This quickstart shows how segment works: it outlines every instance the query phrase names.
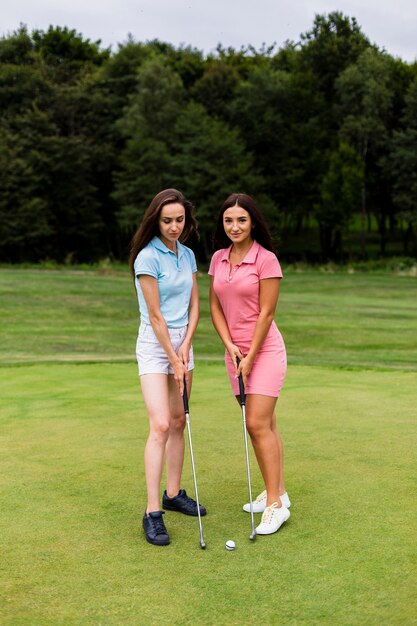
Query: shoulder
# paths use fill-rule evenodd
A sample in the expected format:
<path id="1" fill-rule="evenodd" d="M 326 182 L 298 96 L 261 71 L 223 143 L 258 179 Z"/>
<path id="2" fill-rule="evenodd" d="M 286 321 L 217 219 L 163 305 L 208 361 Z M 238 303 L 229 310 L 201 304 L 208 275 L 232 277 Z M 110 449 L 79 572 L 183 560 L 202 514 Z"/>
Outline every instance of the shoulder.
<path id="1" fill-rule="evenodd" d="M 145 268 L 154 267 L 157 262 L 158 264 L 158 253 L 155 247 L 149 242 L 138 254 L 135 260 L 134 265 L 135 273 Z"/>
<path id="2" fill-rule="evenodd" d="M 187 246 L 183 245 L 185 244 L 178 243 L 177 245 L 181 246 L 184 252 L 190 260 L 191 259 L 195 259 L 195 255 L 192 249 Z"/>
<path id="3" fill-rule="evenodd" d="M 225 249 L 220 249 L 215 252 L 212 256 L 210 263 L 209 272 L 207 273 L 212 274 L 213 274 L 221 262 L 227 249 L 228 248 L 223 248 Z"/>
<path id="4" fill-rule="evenodd" d="M 178 246 L 182 247 L 181 248 L 182 253 L 188 261 L 189 264 L 193 273 L 197 271 L 197 267 L 196 262 L 195 255 L 192 249 L 178 242 Z"/>
<path id="5" fill-rule="evenodd" d="M 158 254 L 156 249 L 149 243 L 148 245 L 141 249 L 136 258 L 135 263 L 139 261 L 142 262 L 148 260 L 152 260 L 158 258 Z"/>
<path id="6" fill-rule="evenodd" d="M 274 253 L 259 245 L 258 253 L 257 258 L 257 262 L 258 268 L 266 275 L 263 277 L 274 277 L 283 278 L 282 270 L 279 261 Z"/>
<path id="7" fill-rule="evenodd" d="M 276 255 L 272 252 L 263 247 L 262 245 L 258 244 L 258 258 L 262 260 L 268 259 L 269 260 L 274 259 L 278 260 L 277 259 Z"/>

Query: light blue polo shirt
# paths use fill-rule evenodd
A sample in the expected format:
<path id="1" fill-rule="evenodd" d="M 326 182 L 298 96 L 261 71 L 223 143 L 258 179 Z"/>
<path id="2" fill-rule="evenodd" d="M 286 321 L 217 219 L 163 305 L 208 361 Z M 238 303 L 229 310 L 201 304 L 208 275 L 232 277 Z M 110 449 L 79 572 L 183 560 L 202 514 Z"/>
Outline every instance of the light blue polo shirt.
<path id="1" fill-rule="evenodd" d="M 160 296 L 160 310 L 169 328 L 179 328 L 188 325 L 188 312 L 193 282 L 192 274 L 196 272 L 197 268 L 194 254 L 191 249 L 177 241 L 177 248 L 178 256 L 166 246 L 156 235 L 138 254 L 134 263 L 135 281 L 142 323 L 150 324 L 148 310 L 138 277 L 145 274 L 156 278 Z"/>

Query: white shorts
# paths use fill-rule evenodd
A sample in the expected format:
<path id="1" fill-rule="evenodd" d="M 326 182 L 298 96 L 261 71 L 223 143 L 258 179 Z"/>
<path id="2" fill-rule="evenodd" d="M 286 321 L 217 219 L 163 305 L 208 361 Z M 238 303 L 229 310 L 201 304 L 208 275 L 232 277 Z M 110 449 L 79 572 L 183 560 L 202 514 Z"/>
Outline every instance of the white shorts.
<path id="1" fill-rule="evenodd" d="M 136 346 L 136 354 L 138 365 L 139 375 L 155 373 L 168 374 L 173 374 L 174 371 L 166 353 L 159 342 L 150 324 L 141 324 L 139 330 Z M 173 347 L 176 353 L 183 342 L 187 330 L 187 326 L 179 328 L 168 328 L 171 341 Z M 195 369 L 194 368 L 193 349 L 191 345 L 189 354 L 188 371 Z"/>

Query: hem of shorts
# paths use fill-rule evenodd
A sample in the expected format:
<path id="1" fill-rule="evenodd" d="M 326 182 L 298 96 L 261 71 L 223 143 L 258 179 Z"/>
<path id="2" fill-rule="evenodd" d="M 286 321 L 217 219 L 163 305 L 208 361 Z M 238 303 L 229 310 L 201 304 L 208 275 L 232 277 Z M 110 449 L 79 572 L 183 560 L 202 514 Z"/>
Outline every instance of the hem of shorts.
<path id="1" fill-rule="evenodd" d="M 188 321 L 187 323 L 177 326 L 173 326 L 167 325 L 167 328 L 175 330 L 187 328 L 188 326 Z M 149 322 L 144 321 L 140 323 L 139 327 L 142 325 L 151 326 L 152 328 L 152 324 Z"/>
<path id="2" fill-rule="evenodd" d="M 169 372 L 153 371 L 139 372 L 139 376 L 145 375 L 148 374 L 158 374 L 169 375 L 173 375 L 173 372 Z M 188 372 L 192 371 L 195 369 L 195 365 L 192 366 L 194 367 L 186 369 Z"/>

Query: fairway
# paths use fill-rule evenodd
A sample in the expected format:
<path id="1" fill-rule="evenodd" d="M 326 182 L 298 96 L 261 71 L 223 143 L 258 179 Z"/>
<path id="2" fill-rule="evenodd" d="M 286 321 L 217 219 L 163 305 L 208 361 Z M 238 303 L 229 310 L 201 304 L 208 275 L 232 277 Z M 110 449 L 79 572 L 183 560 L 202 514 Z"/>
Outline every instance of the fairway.
<path id="1" fill-rule="evenodd" d="M 207 277 L 200 277 L 202 316 L 195 345 L 197 359 L 190 411 L 200 496 L 209 513 L 202 521 L 207 550 L 200 550 L 197 520 L 169 512 L 165 515 L 173 544 L 159 549 L 146 543 L 139 525 L 145 503 L 143 449 L 148 427 L 133 356 L 138 319 L 132 286 L 126 273 L 61 272 L 0 270 L 0 311 L 2 326 L 0 381 L 2 505 L 0 515 L 2 544 L 1 575 L 1 624 L 17 626 L 249 624 L 416 625 L 416 498 L 417 280 L 406 276 L 288 273 L 282 287 L 277 319 L 286 341 L 289 355 L 288 375 L 278 407 L 278 420 L 285 444 L 287 488 L 292 501 L 291 518 L 276 535 L 249 542 L 250 517 L 240 509 L 248 497 L 240 409 L 231 395 L 221 359 L 222 350 L 208 320 Z M 184 471 L 184 487 L 193 493 L 188 449 Z M 262 486 L 252 454 L 253 488 L 257 492 Z M 236 551 L 225 551 L 227 538 L 236 541 Z"/>

